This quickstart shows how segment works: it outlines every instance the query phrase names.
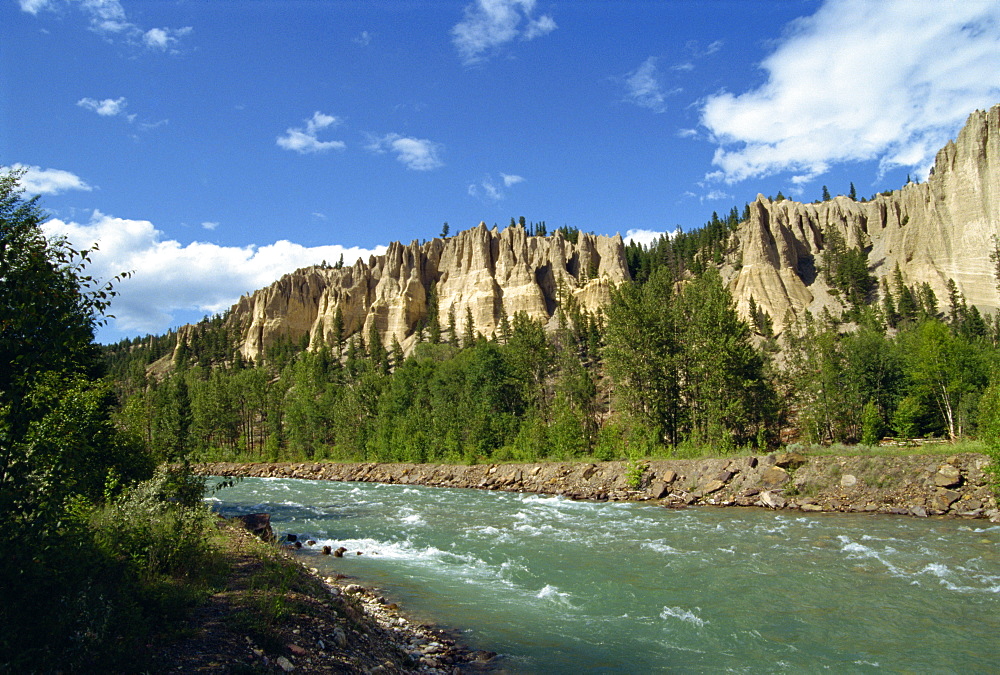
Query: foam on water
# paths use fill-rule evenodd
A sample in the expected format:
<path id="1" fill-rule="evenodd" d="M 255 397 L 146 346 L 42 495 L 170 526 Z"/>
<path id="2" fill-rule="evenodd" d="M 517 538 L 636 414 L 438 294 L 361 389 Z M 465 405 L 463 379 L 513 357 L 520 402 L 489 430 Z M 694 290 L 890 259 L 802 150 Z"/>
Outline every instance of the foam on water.
<path id="1" fill-rule="evenodd" d="M 566 607 L 572 607 L 570 600 L 570 594 L 562 592 L 556 587 L 552 585 L 547 584 L 534 596 L 537 598 L 547 600 L 559 605 Z"/>
<path id="2" fill-rule="evenodd" d="M 919 573 L 927 574 L 939 580 L 942 586 L 949 590 L 964 593 L 983 592 L 996 594 L 1000 593 L 1000 576 L 973 573 L 969 570 L 963 568 L 963 572 L 970 573 L 968 579 L 959 579 L 959 573 L 940 563 L 929 563 Z M 978 581 L 982 586 L 961 585 L 958 581 Z"/>
<path id="3" fill-rule="evenodd" d="M 681 621 L 695 626 L 701 628 L 708 622 L 702 619 L 698 616 L 693 611 L 678 607 L 665 606 L 659 615 L 661 619 L 665 620 L 672 619 L 677 619 Z M 694 608 L 696 609 L 700 611 L 700 608 Z"/>
<path id="4" fill-rule="evenodd" d="M 649 541 L 641 543 L 641 547 L 658 553 L 672 555 L 678 555 L 682 553 L 681 551 L 663 542 Z"/>
<path id="5" fill-rule="evenodd" d="M 838 535 L 838 539 L 843 545 L 841 550 L 849 555 L 848 557 L 873 559 L 883 565 L 893 576 L 904 577 L 908 576 L 904 570 L 895 565 L 886 558 L 897 551 L 893 548 L 888 546 L 882 553 L 861 543 L 851 541 L 849 537 L 845 535 Z"/>

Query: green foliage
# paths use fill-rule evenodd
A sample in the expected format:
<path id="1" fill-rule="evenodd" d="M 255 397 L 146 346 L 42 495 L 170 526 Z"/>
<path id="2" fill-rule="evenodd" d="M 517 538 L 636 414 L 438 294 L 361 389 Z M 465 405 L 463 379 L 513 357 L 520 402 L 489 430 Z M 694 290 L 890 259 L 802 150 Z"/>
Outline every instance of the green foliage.
<path id="1" fill-rule="evenodd" d="M 867 251 L 857 247 L 848 247 L 843 235 L 832 225 L 824 233 L 824 247 L 822 272 L 826 282 L 842 296 L 848 305 L 856 312 L 868 303 L 877 286 L 875 278 L 868 269 Z"/>
<path id="2" fill-rule="evenodd" d="M 172 562 L 122 559 L 102 547 L 103 530 L 95 529 L 88 517 L 97 504 L 115 503 L 130 485 L 152 473 L 152 460 L 139 443 L 142 435 L 122 432 L 113 424 L 114 393 L 109 385 L 99 379 L 101 364 L 92 331 L 114 293 L 108 285 L 99 286 L 84 272 L 89 253 L 70 249 L 63 241 L 48 242 L 39 229 L 44 216 L 33 199 L 23 200 L 18 186 L 19 172 L 0 175 L 0 511 L 5 515 L 0 540 L 4 553 L 0 565 L 0 670 L 15 672 L 44 671 L 112 672 L 132 669 L 154 619 L 177 595 L 153 590 L 143 580 L 172 568 Z"/>
<path id="3" fill-rule="evenodd" d="M 991 487 L 996 495 L 1000 497 L 1000 378 L 995 370 L 989 385 L 983 393 L 979 403 L 978 420 L 979 433 L 990 459 L 987 469 L 991 477 Z"/>
<path id="4" fill-rule="evenodd" d="M 723 219 L 716 213 L 701 227 L 684 233 L 678 225 L 676 233 L 662 236 L 648 247 L 632 242 L 626 246 L 625 255 L 630 274 L 634 282 L 641 285 L 651 278 L 654 272 L 661 267 L 668 268 L 673 278 L 680 279 L 688 272 L 699 274 L 713 264 L 721 263 L 727 249 L 730 234 L 735 231 L 740 222 L 749 219 L 749 205 L 745 205 L 742 215 L 734 206 Z"/>
<path id="5" fill-rule="evenodd" d="M 639 489 L 642 485 L 646 472 L 648 468 L 648 464 L 644 461 L 636 459 L 631 459 L 626 463 L 625 472 L 625 476 L 626 486 L 633 490 Z"/>
<path id="6" fill-rule="evenodd" d="M 877 445 L 883 436 L 884 426 L 880 411 L 877 405 L 870 399 L 862 409 L 861 422 L 862 426 L 861 435 L 861 443 L 865 445 L 872 446 Z"/>
<path id="7" fill-rule="evenodd" d="M 749 328 L 739 319 L 718 274 L 713 269 L 678 289 L 666 268 L 659 268 L 642 287 L 626 284 L 616 290 L 608 310 L 606 355 L 609 373 L 618 384 L 617 393 L 622 406 L 631 415 L 657 431 L 659 442 L 674 447 L 686 439 L 701 443 L 742 445 L 757 437 L 759 430 L 775 424 L 778 406 L 772 386 L 765 376 L 765 359 L 751 343 Z"/>
<path id="8" fill-rule="evenodd" d="M 911 396 L 922 402 L 926 415 L 922 425 L 926 430 L 945 432 L 952 441 L 964 435 L 970 420 L 967 406 L 962 404 L 983 389 L 987 382 L 987 372 L 979 350 L 961 336 L 953 335 L 941 321 L 926 320 L 912 330 L 901 335 L 907 362 L 907 373 L 910 385 Z"/>
<path id="9" fill-rule="evenodd" d="M 209 555 L 206 535 L 213 525 L 214 517 L 201 503 L 204 487 L 203 481 L 184 472 L 160 468 L 153 477 L 94 511 L 91 521 L 98 549 L 113 560 L 129 561 L 131 567 L 147 580 L 163 575 L 186 576 L 204 565 Z"/>

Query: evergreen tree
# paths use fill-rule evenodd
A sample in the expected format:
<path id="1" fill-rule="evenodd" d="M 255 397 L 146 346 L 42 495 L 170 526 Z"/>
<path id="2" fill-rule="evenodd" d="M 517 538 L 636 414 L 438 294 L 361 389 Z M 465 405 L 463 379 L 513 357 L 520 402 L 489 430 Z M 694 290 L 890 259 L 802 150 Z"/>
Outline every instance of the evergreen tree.
<path id="1" fill-rule="evenodd" d="M 344 353 L 345 332 L 344 327 L 344 321 L 341 307 L 338 302 L 333 322 L 332 331 L 333 342 L 336 352 L 338 360 L 343 359 Z"/>
<path id="2" fill-rule="evenodd" d="M 916 320 L 919 310 L 918 304 L 911 289 L 905 285 L 901 271 L 897 263 L 893 276 L 896 294 L 896 312 L 900 321 L 908 322 L 912 322 Z"/>
<path id="3" fill-rule="evenodd" d="M 455 312 L 455 305 L 453 304 L 449 307 L 448 316 L 448 328 L 447 326 L 448 335 L 447 342 L 453 346 L 458 347 L 459 345 L 459 337 L 457 331 L 457 322 Z"/>
<path id="4" fill-rule="evenodd" d="M 512 330 L 508 315 L 503 305 L 501 303 L 500 312 L 500 318 L 497 326 L 498 338 L 502 344 L 507 344 L 511 338 Z"/>
<path id="5" fill-rule="evenodd" d="M 475 336 L 474 321 L 472 311 L 470 306 L 467 306 L 462 343 L 462 348 L 469 348 L 474 345 L 476 340 Z"/>
<path id="6" fill-rule="evenodd" d="M 609 372 L 616 384 L 615 395 L 626 411 L 653 430 L 659 442 L 675 447 L 681 439 L 680 400 L 678 369 L 681 349 L 679 331 L 675 321 L 673 280 L 668 269 L 662 267 L 655 270 L 643 285 L 623 284 L 612 292 L 612 300 L 607 309 L 607 329 L 605 357 Z"/>
<path id="7" fill-rule="evenodd" d="M 389 353 L 385 348 L 379 331 L 375 322 L 373 320 L 369 329 L 369 335 L 368 346 L 369 352 L 368 356 L 377 371 L 383 374 L 388 374 L 390 370 Z"/>
<path id="8" fill-rule="evenodd" d="M 428 341 L 435 345 L 441 341 L 441 328 L 439 320 L 439 312 L 437 286 L 437 281 L 432 281 L 428 296 L 426 323 L 428 331 Z"/>
<path id="9" fill-rule="evenodd" d="M 391 348 L 392 366 L 393 370 L 398 369 L 404 360 L 404 354 L 403 349 L 394 332 L 393 336 Z"/>

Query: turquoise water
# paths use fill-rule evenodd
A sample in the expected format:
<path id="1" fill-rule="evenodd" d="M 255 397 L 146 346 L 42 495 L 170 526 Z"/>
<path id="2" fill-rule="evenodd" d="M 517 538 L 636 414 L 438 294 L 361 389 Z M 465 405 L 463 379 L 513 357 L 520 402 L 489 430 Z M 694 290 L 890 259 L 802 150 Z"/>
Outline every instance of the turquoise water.
<path id="1" fill-rule="evenodd" d="M 318 541 L 306 562 L 325 574 L 342 573 L 374 586 L 416 618 L 460 629 L 465 644 L 501 653 L 497 667 L 516 673 L 783 672 L 1000 673 L 1000 527 L 984 521 L 938 520 L 865 515 L 777 513 L 755 509 L 668 509 L 637 504 L 578 502 L 540 495 L 388 485 L 276 479 L 247 479 L 214 495 L 217 509 L 226 514 L 268 511 L 277 534 L 294 533 Z M 349 549 L 343 559 L 318 554 L 322 544 Z"/>

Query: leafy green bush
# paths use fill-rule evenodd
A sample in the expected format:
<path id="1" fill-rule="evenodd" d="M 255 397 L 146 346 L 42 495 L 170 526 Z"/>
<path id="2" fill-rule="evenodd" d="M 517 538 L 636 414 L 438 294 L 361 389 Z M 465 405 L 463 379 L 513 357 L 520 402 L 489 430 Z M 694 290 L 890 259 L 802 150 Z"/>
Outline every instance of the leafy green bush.
<path id="1" fill-rule="evenodd" d="M 990 384 L 984 392 L 980 400 L 978 425 L 979 435 L 985 446 L 986 452 L 991 459 L 987 469 L 992 479 L 991 484 L 994 493 L 1000 496 L 1000 379 L 995 375 Z"/>
<path id="2" fill-rule="evenodd" d="M 95 532 L 95 539 L 100 549 L 113 559 L 129 561 L 141 578 L 149 579 L 162 574 L 183 575 L 199 567 L 209 554 L 208 537 L 213 517 L 210 511 L 199 502 L 204 485 L 201 479 L 175 470 L 159 468 L 153 478 L 140 484 L 112 502 L 96 510 L 91 521 Z"/>
<path id="3" fill-rule="evenodd" d="M 647 462 L 637 459 L 630 459 L 627 463 L 625 469 L 626 484 L 629 488 L 634 490 L 639 489 L 642 485 L 648 466 Z"/>

